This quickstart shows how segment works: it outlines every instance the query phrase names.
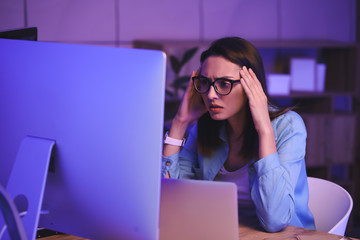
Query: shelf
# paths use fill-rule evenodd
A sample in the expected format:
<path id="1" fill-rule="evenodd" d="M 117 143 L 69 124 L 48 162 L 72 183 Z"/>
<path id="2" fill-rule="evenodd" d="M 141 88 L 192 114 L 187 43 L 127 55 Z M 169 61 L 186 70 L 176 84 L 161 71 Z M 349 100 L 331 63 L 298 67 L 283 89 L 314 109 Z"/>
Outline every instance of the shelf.
<path id="1" fill-rule="evenodd" d="M 256 47 L 261 48 L 349 48 L 356 47 L 356 43 L 341 42 L 337 41 L 321 40 L 284 40 L 280 41 L 276 40 L 263 41 L 258 41 L 254 40 L 256 41 L 251 41 Z"/>
<path id="2" fill-rule="evenodd" d="M 316 98 L 323 98 L 340 97 L 342 96 L 355 97 L 355 92 L 340 92 L 330 91 L 332 92 L 326 91 L 328 92 L 291 92 L 290 95 L 269 95 L 273 98 Z"/>
<path id="3" fill-rule="evenodd" d="M 298 93 L 292 93 L 289 95 L 274 95 L 270 96 L 273 101 L 282 106 L 290 107 L 291 106 L 298 106 L 298 110 L 301 112 L 317 114 L 322 114 L 326 113 L 331 114 L 353 114 L 355 109 L 355 93 L 338 93 L 334 92 L 314 93 Z"/>
<path id="4" fill-rule="evenodd" d="M 256 48 L 351 48 L 356 47 L 356 43 L 343 42 L 326 40 L 310 40 L 306 39 L 302 40 L 253 40 L 249 40 Z M 207 47 L 211 45 L 212 40 L 203 40 L 199 41 L 193 40 L 136 40 L 132 43 L 135 48 L 158 49 L 163 49 L 168 47 L 181 48 L 189 48 L 197 46 L 200 47 Z"/>

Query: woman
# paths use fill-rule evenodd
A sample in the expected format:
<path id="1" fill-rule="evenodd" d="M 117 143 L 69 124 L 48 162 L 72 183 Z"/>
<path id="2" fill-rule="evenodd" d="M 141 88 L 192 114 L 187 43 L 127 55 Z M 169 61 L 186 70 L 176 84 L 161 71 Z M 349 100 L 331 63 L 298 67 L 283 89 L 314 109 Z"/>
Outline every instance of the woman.
<path id="1" fill-rule="evenodd" d="M 313 217 L 308 207 L 308 192 L 305 162 L 306 129 L 300 116 L 288 108 L 282 108 L 271 103 L 266 92 L 265 77 L 263 65 L 261 58 L 255 47 L 245 40 L 237 37 L 219 39 L 211 44 L 209 49 L 202 53 L 200 70 L 193 74 L 187 90 L 169 131 L 166 135 L 163 153 L 163 176 L 174 178 L 192 178 L 197 179 L 234 182 L 238 188 L 239 217 L 256 215 L 262 226 L 269 232 L 279 231 L 288 225 L 292 225 L 306 228 L 315 229 Z M 197 122 L 190 131 L 185 146 L 183 139 L 187 128 L 192 122 Z"/>

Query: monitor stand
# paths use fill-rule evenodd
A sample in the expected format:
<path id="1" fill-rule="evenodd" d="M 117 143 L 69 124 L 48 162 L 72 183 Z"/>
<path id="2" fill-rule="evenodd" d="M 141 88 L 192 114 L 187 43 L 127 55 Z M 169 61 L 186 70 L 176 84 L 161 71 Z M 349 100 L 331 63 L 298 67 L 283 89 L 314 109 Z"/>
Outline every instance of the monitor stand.
<path id="1" fill-rule="evenodd" d="M 22 218 L 22 222 L 28 239 L 35 239 L 38 225 L 47 176 L 50 160 L 52 150 L 55 144 L 54 140 L 28 136 L 23 139 L 20 145 L 6 189 L 13 200 L 21 216 L 24 215 Z"/>

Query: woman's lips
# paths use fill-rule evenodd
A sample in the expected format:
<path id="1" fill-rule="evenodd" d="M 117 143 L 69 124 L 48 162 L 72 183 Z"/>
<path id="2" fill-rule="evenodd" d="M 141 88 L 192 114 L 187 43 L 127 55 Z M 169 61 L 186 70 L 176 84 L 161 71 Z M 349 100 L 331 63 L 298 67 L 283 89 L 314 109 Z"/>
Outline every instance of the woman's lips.
<path id="1" fill-rule="evenodd" d="M 209 111 L 212 113 L 217 113 L 219 112 L 224 108 L 220 106 L 215 104 L 211 104 L 210 106 L 209 104 Z"/>

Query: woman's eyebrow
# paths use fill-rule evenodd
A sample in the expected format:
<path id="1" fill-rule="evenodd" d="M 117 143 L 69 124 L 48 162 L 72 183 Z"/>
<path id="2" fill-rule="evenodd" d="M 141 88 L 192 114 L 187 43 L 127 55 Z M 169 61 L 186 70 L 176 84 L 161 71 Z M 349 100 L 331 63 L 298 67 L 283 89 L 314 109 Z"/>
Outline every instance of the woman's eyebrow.
<path id="1" fill-rule="evenodd" d="M 231 76 L 220 76 L 222 77 L 218 77 L 214 78 L 214 80 L 221 79 L 234 79 L 237 77 Z M 203 75 L 201 75 L 199 76 L 207 79 L 212 79 Z"/>
<path id="2" fill-rule="evenodd" d="M 215 80 L 222 79 L 224 79 L 227 80 L 225 79 L 229 80 L 233 80 L 237 78 L 233 76 L 223 76 L 221 77 L 215 78 Z"/>
<path id="3" fill-rule="evenodd" d="M 205 76 L 201 74 L 200 73 L 199 77 L 207 78 L 209 78 Z"/>

